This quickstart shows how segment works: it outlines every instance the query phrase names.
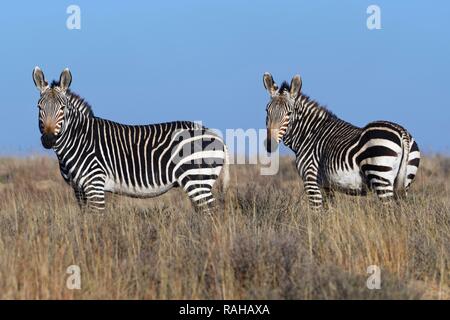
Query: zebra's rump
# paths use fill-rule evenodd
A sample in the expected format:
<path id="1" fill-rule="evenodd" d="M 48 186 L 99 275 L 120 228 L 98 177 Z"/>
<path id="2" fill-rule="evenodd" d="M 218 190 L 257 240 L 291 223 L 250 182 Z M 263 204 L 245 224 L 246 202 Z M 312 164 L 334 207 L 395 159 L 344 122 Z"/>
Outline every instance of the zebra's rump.
<path id="1" fill-rule="evenodd" d="M 401 125 L 386 121 L 374 121 L 363 128 L 360 139 L 353 149 L 354 151 L 352 155 L 354 162 L 364 175 L 367 184 L 371 187 L 376 187 L 381 188 L 394 185 L 398 189 L 407 188 L 414 178 L 417 169 L 418 161 L 412 161 L 417 163 L 414 171 L 408 163 L 410 160 L 419 157 L 417 144 L 409 133 Z M 410 172 L 409 179 L 407 178 L 409 169 Z"/>

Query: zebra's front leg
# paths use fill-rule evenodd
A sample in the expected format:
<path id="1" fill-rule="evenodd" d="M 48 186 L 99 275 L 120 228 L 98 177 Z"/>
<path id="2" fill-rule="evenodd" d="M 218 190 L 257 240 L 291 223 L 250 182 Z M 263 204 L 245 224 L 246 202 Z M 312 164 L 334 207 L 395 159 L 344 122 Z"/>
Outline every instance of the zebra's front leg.
<path id="1" fill-rule="evenodd" d="M 89 179 L 84 187 L 84 193 L 86 200 L 87 208 L 94 211 L 101 211 L 105 209 L 105 176 L 94 176 L 93 178 Z"/>
<path id="2" fill-rule="evenodd" d="M 317 176 L 308 176 L 304 181 L 304 186 L 309 202 L 309 203 L 312 208 L 318 209 L 323 207 L 323 196 L 317 180 Z"/>
<path id="3" fill-rule="evenodd" d="M 330 204 L 333 204 L 335 199 L 335 191 L 330 187 L 324 187 L 322 190 L 324 196 L 323 202 L 324 206 L 328 209 L 330 206 Z"/>
<path id="4" fill-rule="evenodd" d="M 80 208 L 80 209 L 84 209 L 86 205 L 86 197 L 84 191 L 80 188 L 76 186 L 73 186 L 74 193 L 78 204 Z"/>

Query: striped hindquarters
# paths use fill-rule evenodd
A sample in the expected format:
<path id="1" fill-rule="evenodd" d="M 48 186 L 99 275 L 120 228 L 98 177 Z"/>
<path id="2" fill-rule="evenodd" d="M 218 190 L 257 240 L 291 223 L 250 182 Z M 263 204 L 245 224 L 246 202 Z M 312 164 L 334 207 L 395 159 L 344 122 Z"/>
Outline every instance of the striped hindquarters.
<path id="1" fill-rule="evenodd" d="M 377 121 L 369 124 L 364 128 L 356 148 L 355 161 L 366 179 L 369 186 L 376 191 L 380 198 L 389 197 L 405 192 L 414 178 L 418 165 L 418 157 L 419 157 L 417 145 L 407 131 L 397 124 L 385 121 Z"/>
<path id="2" fill-rule="evenodd" d="M 406 179 L 405 186 L 407 192 L 409 188 L 416 175 L 420 162 L 420 152 L 418 146 L 416 142 L 412 137 L 411 140 L 411 144 L 408 159 L 406 173 Z"/>
<path id="3" fill-rule="evenodd" d="M 218 178 L 222 169 L 226 162 L 227 154 L 226 148 L 221 138 L 209 130 L 203 128 L 198 130 L 190 131 L 187 133 L 183 133 L 184 137 L 182 137 L 176 147 L 172 152 L 173 156 L 170 160 L 171 163 L 169 169 L 172 173 L 172 177 L 183 188 L 194 203 L 198 207 L 211 204 L 214 200 L 211 190 L 214 184 Z"/>

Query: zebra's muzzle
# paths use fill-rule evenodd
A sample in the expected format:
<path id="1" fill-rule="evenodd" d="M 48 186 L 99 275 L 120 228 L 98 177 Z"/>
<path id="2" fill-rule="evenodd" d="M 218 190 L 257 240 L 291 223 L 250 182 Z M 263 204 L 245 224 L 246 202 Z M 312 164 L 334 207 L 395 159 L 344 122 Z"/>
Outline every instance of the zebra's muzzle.
<path id="1" fill-rule="evenodd" d="M 41 137 L 41 142 L 44 148 L 49 149 L 51 149 L 54 145 L 56 141 L 56 137 L 54 134 L 50 133 L 44 133 Z"/>

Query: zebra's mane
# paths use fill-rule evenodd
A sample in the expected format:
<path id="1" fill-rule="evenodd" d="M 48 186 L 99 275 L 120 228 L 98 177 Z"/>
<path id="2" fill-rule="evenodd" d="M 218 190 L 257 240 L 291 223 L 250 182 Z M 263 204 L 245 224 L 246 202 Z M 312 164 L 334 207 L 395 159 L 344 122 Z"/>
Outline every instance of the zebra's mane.
<path id="1" fill-rule="evenodd" d="M 316 100 L 311 99 L 308 95 L 301 93 L 300 94 L 297 99 L 301 102 L 301 105 L 304 105 L 309 104 L 309 108 L 310 108 L 316 112 L 323 114 L 325 114 L 332 118 L 337 118 L 337 117 L 334 113 L 329 110 L 324 106 L 320 105 Z M 278 93 L 283 93 L 283 91 L 285 91 L 289 92 L 291 88 L 289 83 L 285 81 L 283 81 L 283 82 L 278 90 Z"/>
<path id="2" fill-rule="evenodd" d="M 278 90 L 279 93 L 283 93 L 283 91 L 288 91 L 289 93 L 290 89 L 290 84 L 288 82 L 284 81 L 283 82 Z"/>
<path id="3" fill-rule="evenodd" d="M 323 114 L 327 116 L 332 119 L 338 119 L 338 117 L 331 111 L 324 106 L 321 105 L 316 101 L 312 99 L 307 95 L 301 93 L 299 97 L 297 98 L 300 103 L 300 107 L 302 107 L 308 105 L 308 108 L 312 110 L 316 113 L 319 114 Z"/>
<path id="4" fill-rule="evenodd" d="M 68 90 L 67 88 L 66 93 L 68 96 L 70 101 L 76 108 L 76 109 L 89 117 L 94 117 L 94 114 L 91 105 L 85 100 L 77 94 L 73 92 L 69 89 Z M 53 80 L 50 87 L 53 88 L 60 85 L 59 81 Z"/>

